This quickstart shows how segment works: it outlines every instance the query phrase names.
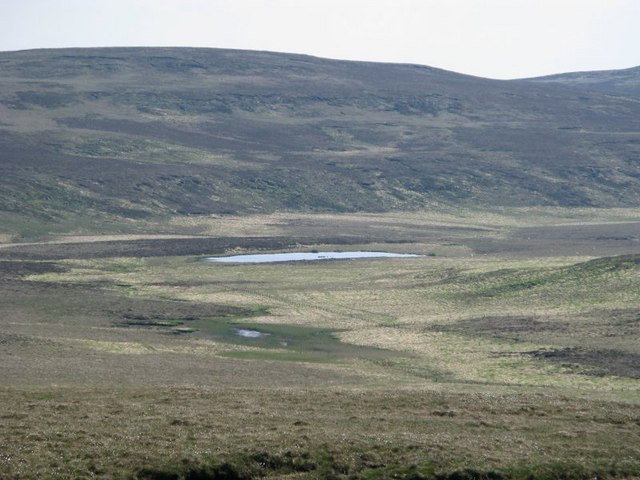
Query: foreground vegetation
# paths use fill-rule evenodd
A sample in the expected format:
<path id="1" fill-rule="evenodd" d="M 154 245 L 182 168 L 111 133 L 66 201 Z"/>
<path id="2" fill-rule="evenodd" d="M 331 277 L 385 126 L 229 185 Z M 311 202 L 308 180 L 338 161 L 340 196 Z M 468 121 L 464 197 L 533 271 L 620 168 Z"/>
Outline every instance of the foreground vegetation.
<path id="1" fill-rule="evenodd" d="M 253 478 L 257 476 L 331 478 L 455 478 L 454 471 L 466 478 L 559 478 L 628 477 L 640 475 L 638 460 L 638 408 L 629 404 L 570 399 L 556 394 L 479 392 L 443 393 L 430 390 L 336 389 L 226 389 L 194 386 L 114 389 L 59 388 L 47 391 L 3 391 L 3 436 L 13 438 L 3 453 L 3 471 L 17 478 L 85 478 L 114 476 L 118 478 Z"/>
<path id="2" fill-rule="evenodd" d="M 528 211 L 486 214 L 475 218 L 451 214 L 281 216 L 180 220 L 162 237 L 55 237 L 56 242 L 0 245 L 1 296 L 0 478 L 405 478 L 464 479 L 636 478 L 640 476 L 640 256 L 637 215 L 631 211 Z M 251 265 L 210 264 L 193 253 L 210 244 L 212 253 L 277 248 L 294 239 L 288 249 L 380 249 L 424 254 L 418 258 Z M 238 328 L 262 332 L 258 339 L 237 336 Z M 318 243 L 319 237 L 345 241 L 335 246 Z"/>

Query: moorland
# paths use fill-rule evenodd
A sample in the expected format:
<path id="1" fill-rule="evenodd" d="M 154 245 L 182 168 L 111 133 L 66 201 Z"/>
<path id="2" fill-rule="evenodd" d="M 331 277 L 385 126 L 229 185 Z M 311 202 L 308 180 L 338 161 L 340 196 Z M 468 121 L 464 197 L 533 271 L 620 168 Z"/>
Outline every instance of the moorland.
<path id="1" fill-rule="evenodd" d="M 250 478 L 573 479 L 640 478 L 640 111 L 638 71 L 594 72 L 515 81 L 481 79 L 427 67 L 332 61 L 297 55 L 200 49 L 73 49 L 0 53 L 0 478 L 246 479 Z M 327 250 L 414 253 L 421 257 L 239 265 L 206 263 L 207 255 Z"/>

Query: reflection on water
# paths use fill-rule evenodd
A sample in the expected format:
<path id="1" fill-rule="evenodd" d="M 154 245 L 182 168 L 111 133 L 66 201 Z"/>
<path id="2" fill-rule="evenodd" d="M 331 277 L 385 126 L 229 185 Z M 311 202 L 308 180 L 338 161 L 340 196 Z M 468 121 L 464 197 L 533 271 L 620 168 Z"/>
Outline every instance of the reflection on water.
<path id="1" fill-rule="evenodd" d="M 270 334 L 262 332 L 255 330 L 246 329 L 242 329 L 238 328 L 240 329 L 235 329 L 237 335 L 247 338 L 260 338 L 268 335 Z"/>
<path id="2" fill-rule="evenodd" d="M 262 254 L 240 255 L 221 257 L 210 257 L 205 259 L 208 261 L 222 263 L 271 263 L 276 262 L 309 261 L 343 259 L 376 258 L 403 258 L 418 257 L 422 255 L 414 254 L 405 254 L 385 252 L 359 251 L 357 252 L 323 252 L 307 253 L 303 252 L 268 254 Z"/>

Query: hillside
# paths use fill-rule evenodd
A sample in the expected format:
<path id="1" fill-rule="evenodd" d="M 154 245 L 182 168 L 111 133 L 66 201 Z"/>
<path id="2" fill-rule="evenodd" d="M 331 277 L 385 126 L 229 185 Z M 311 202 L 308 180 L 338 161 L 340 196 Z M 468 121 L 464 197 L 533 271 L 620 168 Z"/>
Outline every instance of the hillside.
<path id="1" fill-rule="evenodd" d="M 550 83 L 487 80 L 422 66 L 336 61 L 305 56 L 262 52 L 177 48 L 51 49 L 0 54 L 0 233 L 16 233 L 29 221 L 33 225 L 114 225 L 134 219 L 157 219 L 175 215 L 237 214 L 283 210 L 310 211 L 378 211 L 431 208 L 435 205 L 525 206 L 534 205 L 633 207 L 640 205 L 640 102 L 632 96 L 612 96 Z M 640 77 L 638 69 L 627 72 L 631 83 Z"/>
<path id="2" fill-rule="evenodd" d="M 627 95 L 640 96 L 640 66 L 631 68 L 619 70 L 576 72 L 533 78 L 529 80 L 537 83 L 560 84 L 582 89 L 617 95 Z"/>

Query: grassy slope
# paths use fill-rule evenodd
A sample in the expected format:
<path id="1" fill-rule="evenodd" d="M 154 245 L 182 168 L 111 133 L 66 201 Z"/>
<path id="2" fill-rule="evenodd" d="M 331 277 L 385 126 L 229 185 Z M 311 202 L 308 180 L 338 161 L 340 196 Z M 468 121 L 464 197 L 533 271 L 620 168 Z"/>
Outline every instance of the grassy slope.
<path id="1" fill-rule="evenodd" d="M 551 83 L 560 84 L 587 90 L 597 91 L 609 94 L 633 96 L 640 96 L 640 67 L 633 67 L 629 69 L 605 71 L 577 72 L 546 76 L 529 79 L 530 81 L 542 83 Z"/>
<path id="2" fill-rule="evenodd" d="M 53 231 L 129 232 L 141 229 L 139 220 L 191 215 L 288 211 L 383 211 L 393 209 L 429 209 L 449 205 L 492 205 L 637 206 L 640 201 L 637 164 L 640 106 L 634 97 L 612 97 L 559 86 L 485 80 L 421 66 L 342 62 L 295 55 L 219 50 L 177 49 L 75 49 L 0 53 L 0 209 L 2 233 L 30 237 Z"/>

